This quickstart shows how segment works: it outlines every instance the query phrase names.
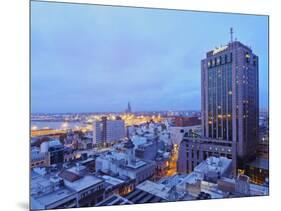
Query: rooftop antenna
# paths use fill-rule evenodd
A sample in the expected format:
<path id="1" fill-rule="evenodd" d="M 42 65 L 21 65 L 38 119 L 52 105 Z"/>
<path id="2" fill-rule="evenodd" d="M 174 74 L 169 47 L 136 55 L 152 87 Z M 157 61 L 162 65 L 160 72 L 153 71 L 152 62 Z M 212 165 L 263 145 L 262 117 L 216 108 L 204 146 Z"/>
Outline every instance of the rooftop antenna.
<path id="1" fill-rule="evenodd" d="M 233 28 L 231 26 L 230 31 L 230 35 L 231 37 L 230 36 L 231 40 L 231 44 L 233 41 Z"/>

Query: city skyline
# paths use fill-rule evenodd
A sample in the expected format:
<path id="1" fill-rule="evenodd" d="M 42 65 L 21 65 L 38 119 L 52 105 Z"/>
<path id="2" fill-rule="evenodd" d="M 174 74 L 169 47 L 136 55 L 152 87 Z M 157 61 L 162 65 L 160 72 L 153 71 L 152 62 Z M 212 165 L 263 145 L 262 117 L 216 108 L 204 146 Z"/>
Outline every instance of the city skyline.
<path id="1" fill-rule="evenodd" d="M 161 110 L 200 110 L 200 60 L 205 54 L 206 50 L 228 43 L 230 39 L 229 28 L 234 27 L 234 37 L 253 48 L 260 58 L 259 78 L 260 92 L 260 108 L 268 108 L 268 30 L 268 18 L 264 16 L 252 16 L 232 14 L 212 13 L 170 10 L 158 10 L 134 8 L 90 5 L 84 5 L 32 2 L 31 31 L 31 113 L 37 113 L 106 112 L 120 112 L 125 110 L 128 100 L 132 105 L 132 111 Z"/>
<path id="2" fill-rule="evenodd" d="M 268 16 L 260 16 L 187 11 L 104 6 L 85 4 L 46 3 L 34 1 L 31 7 L 31 90 L 30 145 L 30 210 L 90 207 L 231 198 L 269 195 L 269 112 L 259 107 L 267 107 L 268 101 Z"/>

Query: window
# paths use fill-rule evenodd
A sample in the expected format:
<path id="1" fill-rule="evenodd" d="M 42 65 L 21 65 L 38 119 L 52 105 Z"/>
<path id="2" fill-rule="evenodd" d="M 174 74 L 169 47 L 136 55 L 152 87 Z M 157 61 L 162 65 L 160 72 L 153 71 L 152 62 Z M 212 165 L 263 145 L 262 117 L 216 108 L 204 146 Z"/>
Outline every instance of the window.
<path id="1" fill-rule="evenodd" d="M 223 56 L 219 57 L 221 58 L 221 64 L 224 64 L 225 62 L 225 57 Z"/>
<path id="2" fill-rule="evenodd" d="M 220 63 L 220 58 L 216 58 L 216 65 L 219 65 Z"/>
<path id="3" fill-rule="evenodd" d="M 246 63 L 250 63 L 250 54 L 247 52 L 245 55 Z"/>
<path id="4" fill-rule="evenodd" d="M 212 60 L 212 66 L 215 66 L 215 60 Z"/>

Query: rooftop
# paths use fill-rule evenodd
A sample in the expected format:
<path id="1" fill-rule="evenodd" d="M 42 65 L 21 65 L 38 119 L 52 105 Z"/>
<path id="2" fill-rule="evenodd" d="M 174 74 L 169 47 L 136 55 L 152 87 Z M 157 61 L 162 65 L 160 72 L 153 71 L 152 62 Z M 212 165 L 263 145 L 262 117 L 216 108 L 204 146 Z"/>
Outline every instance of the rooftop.
<path id="1" fill-rule="evenodd" d="M 102 183 L 103 181 L 103 180 L 95 176 L 89 175 L 87 175 L 79 179 L 72 182 L 65 180 L 65 185 L 70 188 L 78 192 L 85 189 L 97 184 Z"/>
<path id="2" fill-rule="evenodd" d="M 249 183 L 251 184 L 249 184 L 250 190 L 250 195 L 253 196 L 261 196 L 268 195 L 269 193 L 269 187 L 262 185 L 258 185 Z M 235 186 L 236 181 L 237 180 L 233 179 L 223 177 L 219 180 L 225 182 L 229 184 L 233 185 L 233 189 Z M 244 181 L 248 183 L 250 182 L 248 181 Z"/>
<path id="3" fill-rule="evenodd" d="M 115 195 L 115 194 L 107 198 L 101 202 L 96 205 L 97 206 L 103 206 L 118 205 L 132 204 L 132 202 L 131 202 L 127 199 L 118 195 Z"/>
<path id="4" fill-rule="evenodd" d="M 124 142 L 124 147 L 128 149 L 131 149 L 135 147 L 135 146 L 130 138 L 125 144 Z"/>
<path id="5" fill-rule="evenodd" d="M 42 193 L 45 187 L 46 188 L 50 186 L 50 181 L 45 177 L 40 175 L 33 171 L 31 173 L 31 195 L 36 195 L 39 191 L 40 189 Z"/>
<path id="6" fill-rule="evenodd" d="M 102 177 L 105 181 L 106 182 L 110 184 L 116 186 L 114 185 L 118 185 L 124 183 L 124 181 L 120 179 L 106 175 L 103 175 Z"/>
<path id="7" fill-rule="evenodd" d="M 183 175 L 175 174 L 175 175 L 167 177 L 165 177 L 159 180 L 158 183 L 159 183 L 169 186 L 173 186 L 178 184 L 182 182 L 187 175 Z"/>
<path id="8" fill-rule="evenodd" d="M 197 182 L 198 180 L 202 180 L 203 178 L 199 175 L 194 172 L 193 172 L 189 174 L 181 181 L 184 183 L 193 184 Z"/>
<path id="9" fill-rule="evenodd" d="M 147 192 L 151 194 L 159 197 L 163 199 L 167 199 L 169 195 L 169 191 L 171 190 L 171 187 L 165 186 L 167 185 L 152 182 L 148 180 L 145 181 L 137 186 L 137 189 Z"/>
<path id="10" fill-rule="evenodd" d="M 133 163 L 130 163 L 125 166 L 133 169 L 137 169 L 147 164 L 145 163 L 147 162 L 145 162 L 141 160 L 137 160 Z"/>
<path id="11" fill-rule="evenodd" d="M 61 178 L 70 182 L 73 182 L 81 178 L 79 175 L 71 171 L 65 170 L 63 170 L 63 171 L 59 173 L 59 175 Z"/>
<path id="12" fill-rule="evenodd" d="M 45 194 L 38 196 L 32 196 L 31 199 L 31 205 L 32 209 L 43 209 L 47 206 L 71 196 L 75 197 L 75 192 L 67 188 L 62 188 L 55 191 Z"/>
<path id="13" fill-rule="evenodd" d="M 40 175 L 33 171 L 31 173 L 31 208 L 34 209 L 44 209 L 48 206 L 65 198 L 70 197 L 74 197 L 75 191 L 72 190 L 62 185 L 54 184 L 58 181 L 58 177 L 50 177 Z"/>
<path id="14" fill-rule="evenodd" d="M 238 41 L 234 41 L 230 43 L 229 43 L 226 45 L 221 45 L 220 47 L 216 47 L 212 50 L 208 52 L 207 53 L 207 57 L 211 57 L 214 56 L 219 55 L 224 52 L 228 50 L 231 50 L 234 46 L 234 48 L 236 47 L 240 47 L 245 48 L 250 52 L 252 51 L 251 48 L 245 45 Z"/>
<path id="15" fill-rule="evenodd" d="M 95 161 L 95 159 L 91 157 L 90 157 L 85 160 L 79 161 L 79 163 L 83 164 L 81 165 L 86 164 L 90 162 Z"/>
<path id="16" fill-rule="evenodd" d="M 214 157 L 210 157 L 203 161 L 198 165 L 194 168 L 194 172 L 198 172 L 201 173 L 206 174 L 209 172 L 217 172 L 221 174 L 221 175 L 225 173 L 230 166 L 232 161 L 232 160 L 225 157 L 218 157 L 220 158 Z"/>
<path id="17" fill-rule="evenodd" d="M 152 194 L 147 192 L 140 189 L 136 189 L 136 190 L 130 193 L 125 197 L 134 204 L 138 204 L 149 203 L 163 202 L 167 201 L 167 200 Z"/>

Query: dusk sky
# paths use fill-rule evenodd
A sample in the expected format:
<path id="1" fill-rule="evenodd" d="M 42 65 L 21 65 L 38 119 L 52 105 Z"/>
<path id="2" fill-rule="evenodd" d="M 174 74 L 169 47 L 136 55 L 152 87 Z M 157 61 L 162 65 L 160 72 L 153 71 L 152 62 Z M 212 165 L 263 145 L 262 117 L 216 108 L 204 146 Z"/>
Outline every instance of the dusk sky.
<path id="1" fill-rule="evenodd" d="M 234 27 L 234 35 L 238 40 L 252 48 L 255 54 L 259 56 L 260 100 L 260 108 L 268 108 L 268 18 L 264 16 L 255 16 L 230 14 L 151 9 L 74 4 L 39 2 L 32 2 L 31 7 L 31 107 L 32 113 L 43 112 L 53 113 L 66 112 L 87 112 L 124 111 L 129 100 L 133 111 L 166 110 L 200 110 L 201 95 L 200 62 L 206 56 L 206 52 L 218 46 L 227 44 L 230 39 L 229 31 L 230 27 Z"/>

